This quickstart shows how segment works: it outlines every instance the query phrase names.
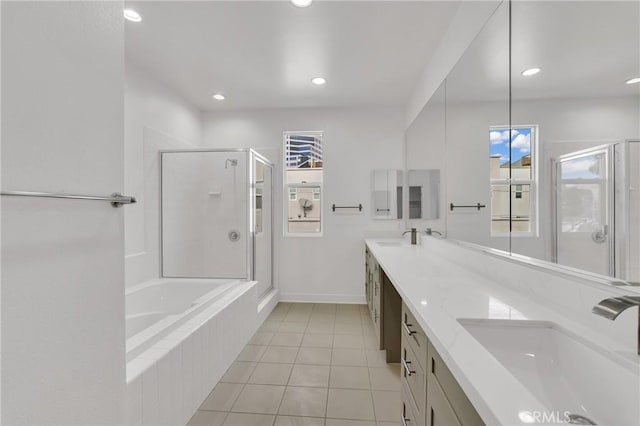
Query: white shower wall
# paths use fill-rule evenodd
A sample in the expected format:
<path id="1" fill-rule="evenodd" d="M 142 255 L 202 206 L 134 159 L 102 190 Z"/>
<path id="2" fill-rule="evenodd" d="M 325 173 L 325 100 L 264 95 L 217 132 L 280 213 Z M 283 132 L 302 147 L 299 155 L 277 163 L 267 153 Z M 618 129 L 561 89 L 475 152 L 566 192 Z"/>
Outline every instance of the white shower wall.
<path id="1" fill-rule="evenodd" d="M 248 238 L 247 233 L 248 209 L 247 160 L 248 152 L 168 152 L 162 154 L 162 219 L 163 275 L 169 277 L 248 278 L 247 265 Z M 228 237 L 230 232 L 239 232 L 239 239 L 235 241 Z M 232 165 L 231 160 L 235 160 L 236 165 Z"/>

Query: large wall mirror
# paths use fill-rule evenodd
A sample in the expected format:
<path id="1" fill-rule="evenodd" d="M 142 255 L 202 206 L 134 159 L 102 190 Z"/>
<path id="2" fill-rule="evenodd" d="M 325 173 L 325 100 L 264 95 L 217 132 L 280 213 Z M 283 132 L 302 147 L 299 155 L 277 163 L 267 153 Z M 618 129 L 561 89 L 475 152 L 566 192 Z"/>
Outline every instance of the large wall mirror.
<path id="1" fill-rule="evenodd" d="M 408 130 L 406 139 L 407 169 L 427 166 L 443 170 L 440 204 L 444 216 L 441 220 L 448 237 L 633 283 L 640 283 L 640 83 L 629 84 L 631 79 L 640 77 L 640 1 L 553 2 L 543 1 L 505 1 L 500 4 Z"/>

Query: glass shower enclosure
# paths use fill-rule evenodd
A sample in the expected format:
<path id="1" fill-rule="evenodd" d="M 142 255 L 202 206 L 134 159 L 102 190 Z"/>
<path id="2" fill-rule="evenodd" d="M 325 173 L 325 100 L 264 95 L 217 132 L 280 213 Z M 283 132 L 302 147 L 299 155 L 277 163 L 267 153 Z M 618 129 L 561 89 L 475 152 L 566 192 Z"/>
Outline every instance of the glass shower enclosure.
<path id="1" fill-rule="evenodd" d="M 252 149 L 195 149 L 191 150 L 164 150 L 160 152 L 161 176 L 161 276 L 172 278 L 196 278 L 241 279 L 258 281 L 261 294 L 271 290 L 273 283 L 273 223 L 272 204 L 273 164 Z"/>

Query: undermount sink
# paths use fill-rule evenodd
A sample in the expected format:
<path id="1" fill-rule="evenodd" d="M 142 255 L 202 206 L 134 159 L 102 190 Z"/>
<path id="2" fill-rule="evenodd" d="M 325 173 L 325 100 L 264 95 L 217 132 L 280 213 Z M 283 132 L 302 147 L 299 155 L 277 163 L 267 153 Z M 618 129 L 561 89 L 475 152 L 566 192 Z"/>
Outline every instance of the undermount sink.
<path id="1" fill-rule="evenodd" d="M 403 242 L 399 241 L 384 241 L 380 242 L 377 242 L 378 245 L 384 247 L 395 247 L 403 245 Z"/>
<path id="2" fill-rule="evenodd" d="M 577 422 L 589 419 L 595 424 L 608 425 L 640 425 L 640 378 L 637 366 L 625 365 L 613 359 L 602 350 L 552 322 L 517 320 L 458 319 L 459 323 L 549 410 L 550 415 L 555 415 L 561 420 L 568 422 L 568 413 L 574 414 L 575 424 L 591 424 Z M 529 412 L 524 412 L 523 422 L 536 422 Z"/>

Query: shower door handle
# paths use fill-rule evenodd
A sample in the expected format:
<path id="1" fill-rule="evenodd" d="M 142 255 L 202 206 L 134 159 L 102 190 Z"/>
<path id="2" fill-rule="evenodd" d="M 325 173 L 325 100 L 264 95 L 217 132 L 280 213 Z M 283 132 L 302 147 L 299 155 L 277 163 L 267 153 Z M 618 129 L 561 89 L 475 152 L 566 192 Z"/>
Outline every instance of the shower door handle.
<path id="1" fill-rule="evenodd" d="M 594 242 L 599 244 L 604 243 L 607 239 L 608 229 L 608 225 L 603 225 L 600 230 L 593 231 L 591 237 Z"/>

